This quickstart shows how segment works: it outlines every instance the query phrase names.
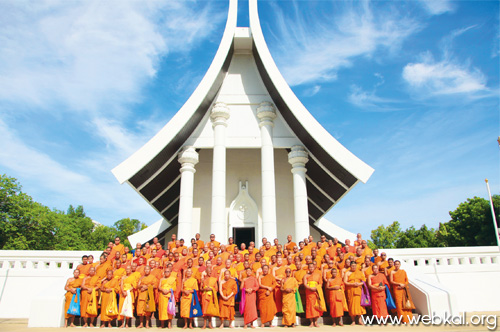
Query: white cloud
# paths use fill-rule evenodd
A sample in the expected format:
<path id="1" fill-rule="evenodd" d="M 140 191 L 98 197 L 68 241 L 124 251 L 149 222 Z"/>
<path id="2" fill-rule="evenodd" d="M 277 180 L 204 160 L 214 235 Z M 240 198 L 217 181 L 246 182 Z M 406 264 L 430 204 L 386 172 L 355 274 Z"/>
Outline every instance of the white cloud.
<path id="1" fill-rule="evenodd" d="M 447 12 L 453 11 L 453 7 L 451 1 L 447 0 L 419 0 L 420 4 L 424 7 L 429 14 L 434 15 L 438 15 L 443 14 Z"/>
<path id="2" fill-rule="evenodd" d="M 362 109 L 367 111 L 378 112 L 384 112 L 397 111 L 403 109 L 397 105 L 401 102 L 389 98 L 385 98 L 377 96 L 374 90 L 370 92 L 364 90 L 360 87 L 356 85 L 351 85 L 351 92 L 348 97 L 348 101 L 352 104 Z M 380 85 L 377 83 L 376 87 Z"/>
<path id="3" fill-rule="evenodd" d="M 302 94 L 303 96 L 307 97 L 311 97 L 317 94 L 321 89 L 321 85 L 315 85 L 311 87 L 304 90 Z"/>
<path id="4" fill-rule="evenodd" d="M 289 84 L 293 86 L 312 82 L 336 80 L 338 69 L 351 66 L 354 57 L 372 57 L 378 50 L 382 50 L 389 54 L 398 49 L 406 38 L 420 29 L 419 25 L 416 21 L 402 16 L 395 10 L 384 12 L 372 10 L 368 2 L 364 2 L 359 5 L 348 6 L 332 17 L 328 16 L 328 20 L 322 21 L 317 17 L 310 21 L 304 20 L 302 11 L 296 11 L 295 17 L 291 18 L 287 17 L 280 9 L 276 7 L 277 27 L 276 38 L 279 42 L 279 52 L 275 52 L 277 62 L 281 71 Z"/>
<path id="5" fill-rule="evenodd" d="M 409 84 L 411 88 L 416 88 L 423 92 L 423 96 L 430 95 L 447 95 L 454 94 L 475 93 L 487 90 L 486 83 L 486 78 L 482 72 L 477 68 L 473 68 L 469 65 L 462 65 L 447 59 L 437 62 L 429 55 L 425 55 L 421 62 L 407 64 L 404 68 L 402 75 L 405 81 Z"/>

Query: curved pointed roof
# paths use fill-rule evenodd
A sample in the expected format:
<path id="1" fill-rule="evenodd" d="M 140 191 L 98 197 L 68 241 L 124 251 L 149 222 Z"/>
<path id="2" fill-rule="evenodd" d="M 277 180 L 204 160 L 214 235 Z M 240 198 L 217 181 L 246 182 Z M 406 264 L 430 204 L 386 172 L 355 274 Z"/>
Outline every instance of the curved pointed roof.
<path id="1" fill-rule="evenodd" d="M 120 183 L 128 182 L 150 205 L 173 225 L 177 221 L 180 186 L 179 165 L 176 157 L 178 152 L 209 110 L 214 101 L 228 71 L 238 40 L 235 36 L 237 19 L 237 0 L 230 0 L 227 22 L 221 42 L 214 59 L 207 72 L 195 91 L 173 118 L 147 143 L 112 171 Z M 310 160 L 307 165 L 307 184 L 310 218 L 311 223 L 317 221 L 360 181 L 365 183 L 373 172 L 372 168 L 359 159 L 343 146 L 322 127 L 297 98 L 280 73 L 267 47 L 260 25 L 256 0 L 249 0 L 249 7 L 251 39 L 253 56 L 263 82 L 278 110 L 290 128 L 310 153 Z"/>

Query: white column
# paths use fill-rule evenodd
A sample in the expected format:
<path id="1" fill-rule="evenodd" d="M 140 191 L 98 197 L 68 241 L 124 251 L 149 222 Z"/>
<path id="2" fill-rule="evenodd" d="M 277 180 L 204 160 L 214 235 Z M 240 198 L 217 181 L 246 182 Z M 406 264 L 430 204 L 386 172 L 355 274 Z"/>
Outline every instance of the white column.
<path id="1" fill-rule="evenodd" d="M 189 242 L 193 236 L 192 231 L 192 219 L 193 203 L 194 181 L 195 166 L 199 160 L 199 156 L 194 147 L 190 146 L 185 146 L 178 155 L 178 161 L 181 165 L 180 171 L 181 175 L 181 179 L 179 205 L 178 228 L 177 239 L 183 238 L 185 242 Z"/>
<path id="2" fill-rule="evenodd" d="M 229 109 L 225 103 L 217 102 L 212 109 L 210 117 L 212 122 L 214 133 L 213 164 L 212 181 L 212 197 L 211 220 L 211 232 L 215 235 L 218 240 L 223 242 L 227 240 L 226 195 L 226 146 L 225 142 L 227 122 L 230 115 Z"/>
<path id="3" fill-rule="evenodd" d="M 306 169 L 305 165 L 308 161 L 308 154 L 304 147 L 299 145 L 297 145 L 292 147 L 288 155 L 288 160 L 292 167 L 293 180 L 294 200 L 295 235 L 296 242 L 297 241 L 309 236 L 310 230 L 309 226 L 308 203 L 306 181 Z"/>
<path id="4" fill-rule="evenodd" d="M 276 112 L 271 102 L 262 102 L 257 109 L 257 116 L 260 120 L 261 142 L 262 140 L 261 155 L 262 196 L 262 236 L 264 236 L 271 240 L 277 237 L 276 212 L 275 178 L 273 136 L 274 119 L 276 118 Z"/>

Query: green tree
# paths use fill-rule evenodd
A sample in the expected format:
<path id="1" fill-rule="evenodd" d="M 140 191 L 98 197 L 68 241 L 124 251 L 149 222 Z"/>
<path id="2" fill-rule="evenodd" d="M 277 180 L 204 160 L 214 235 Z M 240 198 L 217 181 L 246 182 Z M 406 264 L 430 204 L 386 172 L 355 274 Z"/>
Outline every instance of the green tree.
<path id="1" fill-rule="evenodd" d="M 103 225 L 98 225 L 94 230 L 91 235 L 88 245 L 88 250 L 103 250 L 107 247 L 108 243 L 113 241 L 116 236 L 117 232 L 115 228 Z"/>
<path id="2" fill-rule="evenodd" d="M 369 247 L 373 249 L 378 248 L 390 249 L 391 248 L 396 248 L 396 244 L 402 233 L 399 222 L 395 220 L 392 224 L 386 227 L 382 225 L 371 231 L 371 240 L 368 240 Z"/>
<path id="3" fill-rule="evenodd" d="M 114 223 L 114 227 L 117 231 L 116 236 L 120 237 L 122 243 L 126 246 L 131 247 L 127 237 L 147 227 L 148 226 L 141 222 L 137 219 L 124 218 L 124 219 L 119 220 Z"/>
<path id="4" fill-rule="evenodd" d="M 419 230 L 412 226 L 405 230 L 396 241 L 396 248 L 415 248 L 436 247 L 443 245 L 438 241 L 437 236 L 437 231 L 432 228 L 429 229 L 424 223 Z"/>
<path id="5" fill-rule="evenodd" d="M 450 212 L 451 220 L 440 225 L 437 238 L 448 246 L 489 246 L 496 245 L 495 233 L 489 200 L 477 197 L 473 197 L 462 203 L 458 206 L 456 210 Z M 497 223 L 500 218 L 500 195 L 493 195 L 493 202 Z"/>

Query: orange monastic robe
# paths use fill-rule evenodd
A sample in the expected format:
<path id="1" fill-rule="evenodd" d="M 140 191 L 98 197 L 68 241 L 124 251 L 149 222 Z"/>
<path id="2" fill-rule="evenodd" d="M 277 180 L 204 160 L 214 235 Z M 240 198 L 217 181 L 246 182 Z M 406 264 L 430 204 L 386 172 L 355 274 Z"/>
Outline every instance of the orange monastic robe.
<path id="1" fill-rule="evenodd" d="M 317 307 L 317 303 L 320 299 L 318 292 L 321 287 L 322 279 L 320 275 L 316 273 L 312 273 L 305 278 L 309 287 L 314 287 L 318 290 L 314 291 L 311 291 L 307 289 L 305 290 L 306 300 L 306 308 L 305 312 L 306 314 L 306 318 L 313 318 L 320 317 L 323 313 Z"/>
<path id="2" fill-rule="evenodd" d="M 190 307 L 192 299 L 193 293 L 186 295 L 182 293 L 181 301 L 180 305 L 181 317 L 186 318 L 190 318 Z M 184 281 L 182 291 L 191 290 L 198 290 L 198 282 L 195 278 L 191 277 Z"/>
<path id="3" fill-rule="evenodd" d="M 237 293 L 237 285 L 234 279 L 230 278 L 230 279 L 221 284 L 221 292 L 224 296 L 228 296 L 232 293 L 233 295 L 227 301 L 221 298 L 219 302 L 220 308 L 220 319 L 234 320 L 235 311 L 234 309 L 235 301 L 235 297 Z"/>
<path id="4" fill-rule="evenodd" d="M 104 262 L 106 263 L 100 264 L 96 267 L 96 274 L 99 278 L 101 280 L 105 278 L 108 270 L 112 270 L 112 266 L 110 262 L 108 261 Z"/>
<path id="5" fill-rule="evenodd" d="M 133 273 L 129 274 L 131 275 L 125 277 L 123 280 L 123 290 L 124 290 L 126 294 L 129 289 L 131 298 L 133 305 L 135 304 L 135 291 L 137 287 L 137 283 L 139 278 L 140 278 L 140 273 L 138 278 L 137 279 L 137 275 Z M 120 314 L 123 308 L 123 304 L 126 297 L 121 294 L 120 293 L 119 304 L 119 310 Z M 123 320 L 124 318 L 123 316 L 119 316 L 119 320 Z"/>
<path id="6" fill-rule="evenodd" d="M 276 314 L 276 307 L 274 297 L 274 292 L 261 288 L 258 291 L 259 306 L 259 310 L 261 317 L 261 323 L 264 324 L 268 322 L 271 322 Z M 267 276 L 262 276 L 261 281 L 260 279 L 261 284 L 267 287 L 271 287 L 274 289 L 276 286 L 276 282 L 275 278 L 270 274 L 265 275 Z"/>
<path id="7" fill-rule="evenodd" d="M 244 324 L 250 324 L 258 318 L 257 314 L 257 310 L 256 295 L 259 289 L 259 284 L 257 279 L 254 275 L 245 279 L 244 284 L 244 290 L 252 289 L 252 293 L 246 293 L 245 296 Z"/>
<path id="8" fill-rule="evenodd" d="M 403 304 L 404 298 L 405 289 L 399 289 L 394 284 L 393 287 L 394 299 L 395 303 L 398 317 L 402 317 L 402 323 L 408 323 L 412 317 L 412 311 L 404 308 Z M 407 285 L 409 283 L 406 272 L 400 269 L 393 274 L 393 281 L 396 283 L 401 283 Z"/>
<path id="9" fill-rule="evenodd" d="M 296 279 L 292 277 L 285 279 L 283 286 L 284 290 L 285 289 L 289 288 L 294 290 L 294 292 L 288 293 L 282 293 L 282 314 L 283 312 L 282 324 L 287 326 L 294 325 L 296 321 L 296 309 L 295 294 L 298 290 L 299 285 Z"/>
<path id="10" fill-rule="evenodd" d="M 82 279 L 88 275 L 89 273 L 89 271 L 92 266 L 91 264 L 84 264 L 86 265 L 80 264 L 77 268 L 80 272 L 79 278 Z"/>
<path id="11" fill-rule="evenodd" d="M 371 275 L 371 282 L 372 286 L 384 286 L 384 291 L 378 291 L 371 289 L 371 303 L 373 315 L 380 317 L 388 317 L 388 312 L 386 302 L 385 285 L 388 285 L 388 281 L 383 273 L 379 273 L 376 275 Z"/>
<path id="12" fill-rule="evenodd" d="M 87 291 L 83 291 L 81 295 L 82 295 L 81 302 L 81 316 L 84 317 L 95 317 L 98 315 L 89 315 L 86 310 L 87 310 L 87 306 L 90 301 L 91 301 L 91 296 L 93 295 Z M 103 279 L 96 275 L 92 276 L 94 277 L 87 277 L 87 279 L 82 281 L 82 287 L 89 288 L 99 288 L 100 286 L 100 281 Z M 98 293 L 97 296 L 96 300 L 98 301 Z M 98 289 L 96 289 L 96 294 L 98 291 Z"/>
<path id="13" fill-rule="evenodd" d="M 285 245 L 285 250 L 286 248 L 289 252 L 293 252 L 293 250 L 296 245 L 296 243 L 294 242 L 290 242 Z"/>
<path id="14" fill-rule="evenodd" d="M 170 276 L 167 278 L 160 279 L 158 295 L 159 294 L 158 300 L 158 304 L 159 308 L 158 307 L 159 320 L 168 320 L 173 319 L 173 315 L 168 314 L 168 303 L 170 299 L 171 295 L 171 288 L 175 293 L 177 282 L 177 280 L 175 276 Z M 160 291 L 160 289 L 167 291 L 167 295 Z M 175 302 L 175 295 L 174 300 Z"/>
<path id="15" fill-rule="evenodd" d="M 202 293 L 202 309 L 204 316 L 210 316 L 206 314 L 209 309 L 211 313 L 216 311 L 214 310 L 219 307 L 217 293 L 215 292 L 217 285 L 218 279 L 214 277 L 208 276 L 202 281 L 202 288 L 210 287 L 210 291 L 207 290 Z"/>
<path id="16" fill-rule="evenodd" d="M 277 311 L 278 312 L 282 312 L 282 298 L 281 285 L 277 285 L 274 292 Z M 276 269 L 274 273 L 276 279 L 281 279 L 285 278 L 285 273 L 286 267 L 287 266 L 283 265 L 282 266 Z"/>
<path id="17" fill-rule="evenodd" d="M 113 296 L 116 296 L 116 293 L 120 291 L 119 279 L 113 278 L 110 280 L 106 280 L 102 282 L 101 289 L 101 316 L 100 318 L 102 322 L 109 322 L 117 317 L 117 315 L 109 316 L 107 310 L 108 305 L 111 301 Z M 105 290 L 113 290 L 114 292 L 107 293 Z"/>
<path id="18" fill-rule="evenodd" d="M 344 315 L 344 303 L 346 302 L 344 292 L 343 285 L 344 285 L 341 277 L 339 272 L 335 279 L 329 279 L 328 283 L 328 287 L 333 287 L 337 286 L 341 287 L 337 290 L 331 290 L 328 292 L 329 296 L 330 315 L 334 318 L 341 317 Z"/>
<path id="19" fill-rule="evenodd" d="M 73 315 L 67 313 L 68 310 L 74 294 L 68 291 L 65 295 L 65 307 L 64 311 L 65 317 L 66 319 L 72 317 Z M 82 284 L 83 279 L 77 278 L 68 284 L 68 287 L 73 288 L 80 288 Z"/>
<path id="20" fill-rule="evenodd" d="M 146 311 L 146 302 L 148 298 L 148 290 L 142 291 L 139 288 L 138 295 L 137 304 L 136 309 L 137 307 L 137 315 L 140 316 L 145 316 L 149 317 L 151 314 L 151 312 Z M 140 281 L 141 288 L 143 286 L 151 286 L 155 289 L 157 288 L 158 284 L 158 279 L 154 276 L 150 274 L 148 276 L 144 276 Z"/>
<path id="21" fill-rule="evenodd" d="M 305 288 L 303 285 L 303 278 L 307 273 L 305 270 L 301 269 L 296 271 L 295 270 L 294 276 L 297 281 L 299 285 L 299 292 L 301 299 L 301 301 L 304 308 L 306 305 Z"/>
<path id="22" fill-rule="evenodd" d="M 362 286 L 352 286 L 346 285 L 347 289 L 347 295 L 349 314 L 352 316 L 367 314 L 365 308 L 361 306 L 361 302 Z M 366 281 L 365 274 L 361 271 L 356 271 L 351 273 L 348 278 L 348 282 L 358 282 Z"/>
<path id="23" fill-rule="evenodd" d="M 126 275 L 126 271 L 124 267 L 123 269 L 122 267 L 120 268 L 115 270 L 113 273 L 114 278 L 118 279 L 119 280 L 124 276 Z"/>

